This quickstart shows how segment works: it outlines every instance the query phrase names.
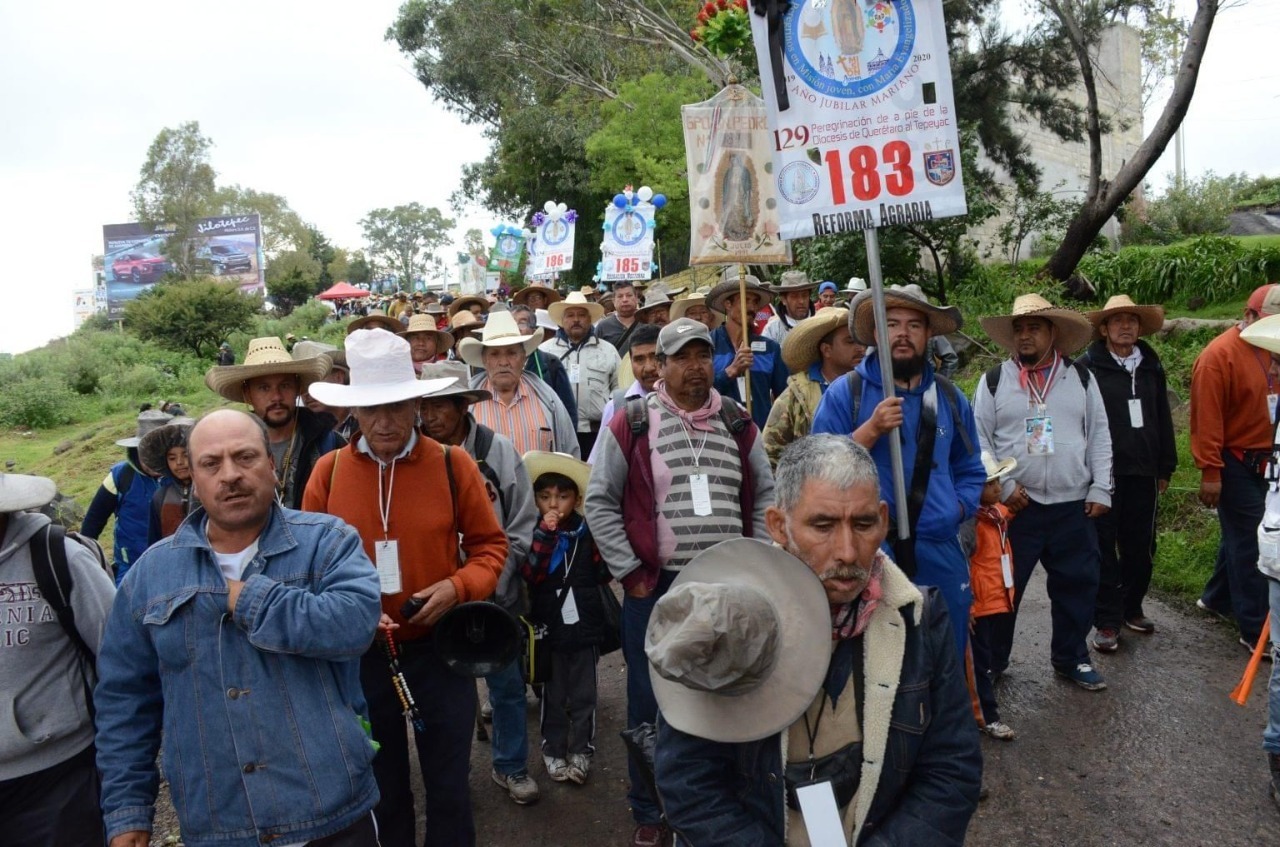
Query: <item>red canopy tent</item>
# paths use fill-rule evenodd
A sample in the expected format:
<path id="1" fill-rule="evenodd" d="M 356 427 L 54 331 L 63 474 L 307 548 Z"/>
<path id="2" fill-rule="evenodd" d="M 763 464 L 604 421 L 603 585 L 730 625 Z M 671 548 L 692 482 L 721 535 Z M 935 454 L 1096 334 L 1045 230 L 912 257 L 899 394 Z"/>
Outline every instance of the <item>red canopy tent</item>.
<path id="1" fill-rule="evenodd" d="M 318 295 L 318 298 L 324 300 L 342 300 L 367 297 L 371 295 L 369 291 L 355 287 L 344 281 L 340 281 L 335 284 Z"/>

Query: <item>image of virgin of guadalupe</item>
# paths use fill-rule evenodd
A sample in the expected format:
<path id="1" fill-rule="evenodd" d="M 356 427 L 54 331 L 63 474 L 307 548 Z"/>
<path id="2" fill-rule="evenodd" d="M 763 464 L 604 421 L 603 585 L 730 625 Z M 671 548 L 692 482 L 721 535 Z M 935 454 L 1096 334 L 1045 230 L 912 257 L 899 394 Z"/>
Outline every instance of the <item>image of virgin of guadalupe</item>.
<path id="1" fill-rule="evenodd" d="M 731 153 L 722 159 L 717 180 L 719 195 L 716 207 L 722 233 L 727 241 L 748 241 L 754 236 L 758 217 L 758 192 L 755 183 L 754 167 L 750 158 L 741 153 Z"/>
<path id="2" fill-rule="evenodd" d="M 865 25 L 862 11 L 859 7 L 857 0 L 833 0 L 831 8 L 831 24 L 834 37 L 842 57 L 856 57 L 862 52 L 865 36 Z"/>

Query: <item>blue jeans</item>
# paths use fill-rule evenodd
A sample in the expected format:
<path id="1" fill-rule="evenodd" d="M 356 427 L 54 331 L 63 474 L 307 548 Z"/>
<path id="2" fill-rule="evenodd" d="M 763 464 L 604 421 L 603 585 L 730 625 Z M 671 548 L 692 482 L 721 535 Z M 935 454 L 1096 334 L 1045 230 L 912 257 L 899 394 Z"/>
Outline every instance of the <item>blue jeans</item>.
<path id="1" fill-rule="evenodd" d="M 937 586 L 946 602 L 962 667 L 968 638 L 968 627 L 973 597 L 970 581 L 969 563 L 956 536 L 945 540 L 921 538 L 915 540 L 917 571 L 911 581 L 918 586 Z"/>
<path id="2" fill-rule="evenodd" d="M 527 772 L 528 745 L 526 686 L 521 673 L 519 661 L 513 661 L 509 666 L 485 678 L 488 690 L 489 701 L 493 710 L 491 751 L 494 771 L 506 776 Z"/>
<path id="3" fill-rule="evenodd" d="M 1272 647 L 1273 659 L 1269 684 L 1269 715 L 1268 722 L 1263 734 L 1263 747 L 1269 753 L 1280 755 L 1280 581 L 1266 578 L 1269 588 L 1270 635 Z"/>
<path id="4" fill-rule="evenodd" d="M 1223 450 L 1222 492 L 1217 510 L 1221 533 L 1221 541 L 1214 571 L 1200 598 L 1206 606 L 1222 615 L 1233 614 L 1246 641 L 1256 644 L 1267 609 L 1267 593 L 1266 580 L 1257 568 L 1258 555 L 1257 530 L 1265 510 L 1266 483 L 1259 475 L 1251 471 L 1228 451 Z"/>
<path id="5" fill-rule="evenodd" d="M 644 651 L 644 639 L 651 614 L 656 603 L 669 589 L 677 574 L 670 571 L 662 571 L 656 589 L 647 597 L 639 599 L 624 595 L 621 630 L 622 650 L 627 672 L 627 728 L 633 728 L 644 723 L 657 723 L 658 708 L 651 684 L 647 657 Z M 636 824 L 656 824 L 661 822 L 662 815 L 656 798 L 650 793 L 643 774 L 628 755 L 629 784 L 628 799 Z"/>

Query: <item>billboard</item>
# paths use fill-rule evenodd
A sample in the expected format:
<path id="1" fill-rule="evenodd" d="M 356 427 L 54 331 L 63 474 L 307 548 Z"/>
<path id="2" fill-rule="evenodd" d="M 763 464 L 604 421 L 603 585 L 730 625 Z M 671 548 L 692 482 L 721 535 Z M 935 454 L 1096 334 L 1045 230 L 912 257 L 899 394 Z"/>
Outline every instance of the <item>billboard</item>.
<path id="1" fill-rule="evenodd" d="M 78 289 L 73 292 L 73 309 L 74 327 L 77 329 L 100 308 L 96 298 L 95 289 Z"/>
<path id="2" fill-rule="evenodd" d="M 103 226 L 104 252 L 103 261 L 109 316 L 113 320 L 121 318 L 125 304 L 156 283 L 175 267 L 163 253 L 174 228 L 163 225 L 147 226 L 139 222 Z M 193 272 L 237 283 L 242 293 L 263 293 L 264 287 L 260 221 L 258 214 L 212 216 L 198 221 L 193 236 L 188 239 L 188 250 L 193 262 Z"/>

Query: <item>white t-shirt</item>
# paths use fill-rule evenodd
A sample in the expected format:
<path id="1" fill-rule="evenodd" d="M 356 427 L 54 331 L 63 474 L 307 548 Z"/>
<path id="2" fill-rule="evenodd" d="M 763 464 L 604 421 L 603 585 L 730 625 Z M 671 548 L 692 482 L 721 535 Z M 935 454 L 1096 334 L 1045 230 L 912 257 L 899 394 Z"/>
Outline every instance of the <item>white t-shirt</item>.
<path id="1" fill-rule="evenodd" d="M 219 553 L 215 551 L 214 554 L 224 578 L 231 580 L 240 580 L 245 568 L 258 550 L 258 541 L 256 538 L 250 545 L 243 550 L 235 553 Z"/>

